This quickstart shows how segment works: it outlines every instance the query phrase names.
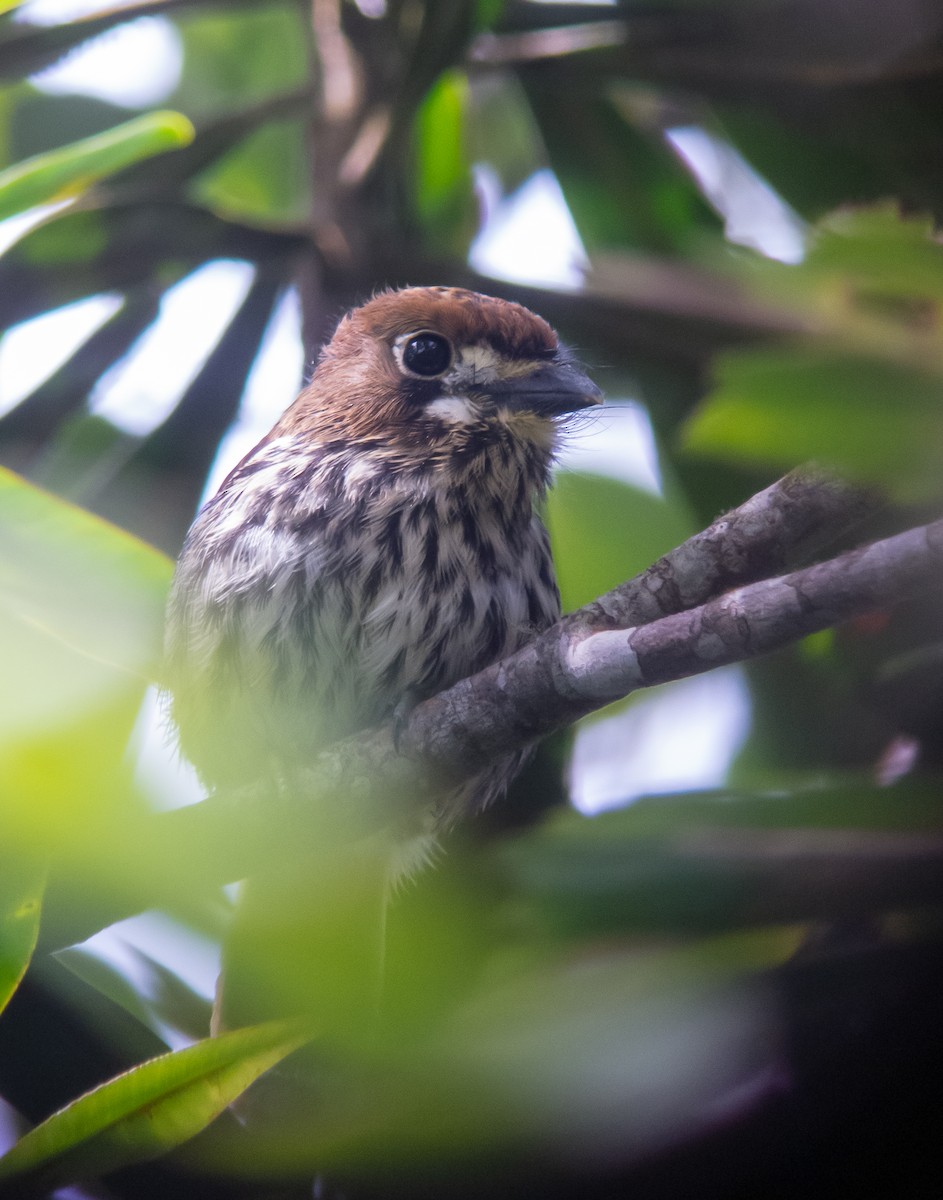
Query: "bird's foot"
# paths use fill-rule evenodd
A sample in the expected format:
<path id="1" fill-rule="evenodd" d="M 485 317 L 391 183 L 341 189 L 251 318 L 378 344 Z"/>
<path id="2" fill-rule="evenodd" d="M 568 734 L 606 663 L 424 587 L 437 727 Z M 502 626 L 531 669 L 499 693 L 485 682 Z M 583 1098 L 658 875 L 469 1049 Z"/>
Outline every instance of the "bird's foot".
<path id="1" fill-rule="evenodd" d="M 403 695 L 394 708 L 392 716 L 392 739 L 397 753 L 403 754 L 405 749 L 403 742 L 412 712 L 425 696 L 415 690 L 410 689 Z"/>

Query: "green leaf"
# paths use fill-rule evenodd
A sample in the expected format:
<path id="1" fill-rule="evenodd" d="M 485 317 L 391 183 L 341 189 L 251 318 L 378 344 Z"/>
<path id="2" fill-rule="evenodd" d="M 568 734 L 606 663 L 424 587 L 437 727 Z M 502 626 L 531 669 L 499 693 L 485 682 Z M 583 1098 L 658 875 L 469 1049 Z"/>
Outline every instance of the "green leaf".
<path id="1" fill-rule="evenodd" d="M 694 237 L 702 231 L 717 232 L 721 223 L 703 199 L 694 183 L 662 140 L 631 121 L 634 99 L 626 89 L 613 99 L 599 97 L 595 78 L 587 88 L 529 86 L 528 94 L 554 169 L 581 237 L 590 253 L 615 247 L 631 247 L 670 255 L 690 246 Z M 570 71 L 596 73 L 590 57 L 571 65 Z"/>
<path id="2" fill-rule="evenodd" d="M 272 1022 L 207 1039 L 188 1048 L 147 1061 L 82 1096 L 31 1131 L 0 1160 L 0 1183 L 12 1180 L 58 1184 L 157 1156 L 195 1136 L 230 1105 L 254 1080 L 310 1039 L 298 1023 Z"/>
<path id="3" fill-rule="evenodd" d="M 547 512 L 564 611 L 573 611 L 636 574 L 691 534 L 689 514 L 661 497 L 607 477 L 573 472 L 561 472 L 548 496 Z"/>
<path id="4" fill-rule="evenodd" d="M 195 266 L 216 258 L 237 258 L 259 263 L 270 275 L 287 277 L 303 241 L 299 236 L 273 232 L 221 219 L 206 210 L 174 201 L 142 201 L 94 210 L 73 207 L 29 231 L 0 258 L 0 329 L 85 297 L 113 290 L 123 292 L 142 285 L 151 289 L 169 287 Z"/>
<path id="5" fill-rule="evenodd" d="M 160 642 L 165 597 L 172 570 L 169 559 L 135 537 L 97 517 L 35 487 L 9 471 L 0 468 L 0 620 L 38 632 L 52 643 L 66 646 L 93 663 L 141 681 L 149 677 Z"/>
<path id="6" fill-rule="evenodd" d="M 469 96 L 468 80 L 463 72 L 452 70 L 444 73 L 430 90 L 417 116 L 417 147 L 418 169 L 416 178 L 418 210 L 424 219 L 434 218 L 450 203 L 456 192 L 468 188 L 469 170 L 465 148 L 465 122 Z"/>
<path id="7" fill-rule="evenodd" d="M 934 222 L 927 216 L 902 217 L 896 204 L 886 203 L 864 207 L 839 210 L 821 221 L 811 242 L 806 264 L 801 270 L 842 273 L 858 287 L 890 297 L 923 297 L 943 301 L 943 247 L 935 237 Z"/>
<path id="8" fill-rule="evenodd" d="M 96 182 L 137 161 L 188 144 L 194 137 L 193 126 L 185 116 L 172 110 L 145 114 L 103 133 L 21 162 L 0 173 L 0 219 L 39 205 L 73 198 Z"/>
<path id="9" fill-rule="evenodd" d="M 757 938 L 752 945 L 704 946 L 701 957 L 644 946 L 628 952 L 614 942 L 600 942 L 565 960 L 498 980 L 459 1011 L 439 1049 L 438 1060 L 447 1066 L 433 1081 L 445 1104 L 464 1089 L 491 1111 L 491 1135 L 537 1134 L 544 1147 L 562 1147 L 578 1161 L 597 1163 L 653 1153 L 705 1127 L 724 1100 L 776 1055 L 775 1013 L 749 976 L 754 967 L 782 961 L 782 938 Z"/>
<path id="10" fill-rule="evenodd" d="M 300 220 L 310 211 L 311 191 L 306 151 L 307 126 L 302 119 L 267 121 L 198 178 L 192 190 L 199 200 L 221 215 L 257 220 Z"/>
<path id="11" fill-rule="evenodd" d="M 887 194 L 887 182 L 861 149 L 833 134 L 824 123 L 813 137 L 808 129 L 799 129 L 759 106 L 733 105 L 720 102 L 719 109 L 723 132 L 750 163 L 793 208 L 807 218 L 815 219 L 825 211 L 846 202 L 849 197 L 869 197 Z"/>
<path id="12" fill-rule="evenodd" d="M 0 784 L 4 797 L 4 838 L 27 849 L 56 846 L 77 854 L 79 845 L 106 844 L 113 849 L 116 808 L 125 805 L 129 766 L 125 757 L 127 741 L 160 650 L 164 597 L 172 566 L 166 558 L 128 534 L 24 482 L 10 472 L 0 471 L 0 656 L 4 669 L 4 686 L 0 694 Z"/>
<path id="13" fill-rule="evenodd" d="M 204 5 L 194 5 L 193 10 L 177 13 L 175 24 L 183 41 L 184 59 L 181 82 L 170 100 L 177 108 L 211 117 L 228 113 L 271 97 L 288 89 L 304 86 L 307 80 L 310 30 L 306 30 L 306 14 L 296 3 L 271 0 L 264 4 L 243 1 L 240 5 L 227 4 L 216 10 Z"/>
<path id="14" fill-rule="evenodd" d="M 866 356 L 857 357 L 838 349 L 799 346 L 792 350 L 779 348 L 739 351 L 722 356 L 716 367 L 716 387 L 686 426 L 683 443 L 688 450 L 728 462 L 790 467 L 811 458 L 863 481 L 880 484 L 902 501 L 915 501 L 939 494 L 943 477 L 943 379 L 935 372 Z"/>
<path id="15" fill-rule="evenodd" d="M 2 162 L 10 165 L 40 155 L 61 150 L 84 139 L 107 133 L 129 119 L 129 109 L 98 98 L 72 94 L 56 95 L 35 91 L 27 83 L 11 89 L 11 109 L 9 119 L 9 150 Z"/>
<path id="16" fill-rule="evenodd" d="M 42 897 L 45 880 L 45 869 L 30 860 L 5 856 L 0 861 L 0 1013 L 4 1009 L 21 981 L 34 951 L 39 929 Z"/>
<path id="17" fill-rule="evenodd" d="M 464 247 L 474 232 L 477 214 L 471 184 L 471 174 L 467 143 L 469 88 L 467 77 L 462 71 L 452 70 L 443 73 L 428 92 L 416 116 L 415 129 L 416 168 L 414 178 L 416 208 L 432 244 L 455 250 Z"/>
<path id="18" fill-rule="evenodd" d="M 128 971 L 99 956 L 85 945 L 71 946 L 55 953 L 55 959 L 84 983 L 121 1008 L 142 1024 L 160 1034 L 168 1027 L 185 1034 L 189 1040 L 196 1041 L 204 1037 L 210 1027 L 212 1006 L 209 1000 L 191 988 L 168 968 L 132 944 L 126 943 L 124 947 L 135 961 L 143 978 L 140 985 L 130 977 Z"/>
<path id="19" fill-rule="evenodd" d="M 484 163 L 496 173 L 505 194 L 513 193 L 545 165 L 545 155 L 540 134 L 525 92 L 515 75 L 506 75 L 470 80 L 467 115 L 468 160 L 472 163 Z"/>
<path id="20" fill-rule="evenodd" d="M 566 938 L 649 932 L 718 931 L 763 924 L 825 919 L 837 911 L 866 913 L 922 906 L 931 887 L 937 900 L 941 891 L 935 866 L 921 868 L 920 834 L 939 835 L 943 823 L 937 782 L 882 788 L 846 776 L 832 787 L 808 786 L 785 790 L 783 775 L 777 776 L 778 792 L 749 794 L 724 791 L 655 796 L 593 818 L 562 813 L 528 836 L 503 842 L 492 851 L 520 905 L 530 904 L 540 926 Z M 813 861 L 837 863 L 828 896 L 821 878 L 804 890 L 802 867 Z M 868 852 L 882 844 L 890 849 L 886 860 Z M 860 851 L 860 871 L 847 871 Z"/>

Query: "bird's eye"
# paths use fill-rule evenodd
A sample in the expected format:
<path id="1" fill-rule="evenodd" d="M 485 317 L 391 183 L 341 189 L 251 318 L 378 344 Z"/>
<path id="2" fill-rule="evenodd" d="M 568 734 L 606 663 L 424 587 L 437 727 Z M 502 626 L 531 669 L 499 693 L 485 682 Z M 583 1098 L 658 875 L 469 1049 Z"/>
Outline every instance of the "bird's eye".
<path id="1" fill-rule="evenodd" d="M 422 332 L 411 337 L 405 344 L 402 361 L 405 367 L 414 374 L 426 377 L 433 377 L 442 374 L 452 362 L 452 350 L 449 341 L 441 335 L 430 332 Z"/>

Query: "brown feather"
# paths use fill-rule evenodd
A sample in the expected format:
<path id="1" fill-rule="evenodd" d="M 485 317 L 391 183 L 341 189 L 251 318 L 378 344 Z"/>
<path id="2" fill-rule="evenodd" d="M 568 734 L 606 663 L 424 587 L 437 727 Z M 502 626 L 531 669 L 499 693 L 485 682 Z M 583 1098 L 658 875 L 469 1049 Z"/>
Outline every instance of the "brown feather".
<path id="1" fill-rule="evenodd" d="M 558 348 L 558 339 L 552 327 L 541 318 L 520 305 L 462 289 L 441 287 L 437 288 L 412 288 L 381 293 L 343 321 L 334 338 L 340 348 L 364 336 L 390 341 L 398 335 L 420 330 L 431 329 L 442 333 L 457 345 L 487 344 L 508 357 L 537 358 L 554 354 Z"/>

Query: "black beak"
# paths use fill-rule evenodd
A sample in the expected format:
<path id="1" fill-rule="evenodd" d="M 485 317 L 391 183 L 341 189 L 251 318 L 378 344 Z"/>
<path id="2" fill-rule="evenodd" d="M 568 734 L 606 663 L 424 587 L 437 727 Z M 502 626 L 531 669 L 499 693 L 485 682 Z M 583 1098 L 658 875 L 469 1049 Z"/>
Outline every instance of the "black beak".
<path id="1" fill-rule="evenodd" d="M 482 386 L 481 391 L 497 404 L 518 411 L 529 411 L 548 416 L 559 415 L 602 404 L 603 396 L 599 388 L 577 366 L 565 362 L 545 365 L 525 376 L 499 381 Z"/>

